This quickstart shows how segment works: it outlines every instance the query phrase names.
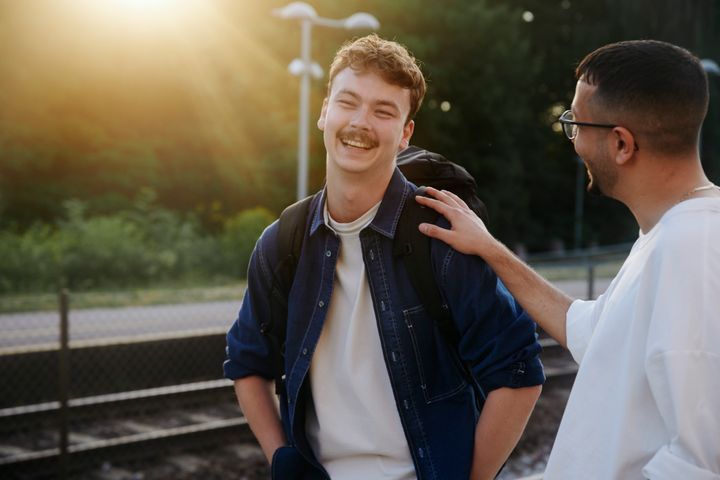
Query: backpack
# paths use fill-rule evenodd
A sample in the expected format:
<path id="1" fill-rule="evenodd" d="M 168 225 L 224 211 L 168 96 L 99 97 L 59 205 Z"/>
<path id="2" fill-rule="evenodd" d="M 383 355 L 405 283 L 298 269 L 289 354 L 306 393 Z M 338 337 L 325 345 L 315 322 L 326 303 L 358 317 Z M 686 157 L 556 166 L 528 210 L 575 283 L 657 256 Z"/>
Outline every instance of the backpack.
<path id="1" fill-rule="evenodd" d="M 413 287 L 430 317 L 436 322 L 441 334 L 459 360 L 458 349 L 459 335 L 455 328 L 448 306 L 444 302 L 437 286 L 431 264 L 430 239 L 418 230 L 418 225 L 423 222 L 434 223 L 438 215 L 435 211 L 421 206 L 414 200 L 414 196 L 424 194 L 421 186 L 404 206 L 399 221 L 393 243 L 393 255 L 402 257 Z M 273 351 L 276 391 L 279 396 L 284 392 L 284 356 L 288 301 L 289 292 L 292 285 L 308 223 L 310 205 L 320 192 L 286 208 L 279 217 L 278 232 L 279 261 L 274 271 L 271 289 L 271 318 L 260 325 L 260 330 L 269 340 Z M 411 145 L 397 155 L 397 166 L 406 178 L 414 184 L 449 190 L 461 197 L 476 214 L 486 223 L 488 218 L 486 207 L 476 194 L 476 183 L 473 177 L 462 167 L 448 160 L 441 155 Z M 466 366 L 459 362 L 467 380 L 478 393 L 478 389 Z"/>

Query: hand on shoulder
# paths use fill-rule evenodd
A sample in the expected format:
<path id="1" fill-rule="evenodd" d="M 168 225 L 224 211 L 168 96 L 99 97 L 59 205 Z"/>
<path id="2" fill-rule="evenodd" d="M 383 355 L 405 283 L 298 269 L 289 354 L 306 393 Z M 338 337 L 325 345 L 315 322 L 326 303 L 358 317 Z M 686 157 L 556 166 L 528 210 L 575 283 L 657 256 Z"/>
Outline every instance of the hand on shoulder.
<path id="1" fill-rule="evenodd" d="M 431 187 L 426 187 L 426 193 L 430 196 L 416 196 L 416 201 L 422 205 L 433 209 L 445 217 L 451 223 L 451 228 L 447 229 L 428 223 L 419 224 L 420 231 L 427 236 L 438 239 L 446 243 L 456 250 L 462 253 L 484 256 L 495 241 L 483 222 L 467 205 L 463 200 L 453 193 L 445 190 L 441 191 Z"/>

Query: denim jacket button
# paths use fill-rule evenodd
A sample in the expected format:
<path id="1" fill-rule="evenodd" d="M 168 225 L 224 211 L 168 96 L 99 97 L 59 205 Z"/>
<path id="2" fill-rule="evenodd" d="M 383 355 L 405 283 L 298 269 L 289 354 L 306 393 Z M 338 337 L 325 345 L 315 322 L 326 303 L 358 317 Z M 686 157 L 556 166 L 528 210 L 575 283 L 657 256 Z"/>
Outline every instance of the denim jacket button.
<path id="1" fill-rule="evenodd" d="M 321 308 L 323 308 L 325 304 L 324 301 L 323 302 L 322 300 L 318 302 L 318 306 Z"/>
<path id="2" fill-rule="evenodd" d="M 331 251 L 329 250 L 326 251 L 326 256 L 329 257 L 332 255 Z"/>
<path id="3" fill-rule="evenodd" d="M 303 356 L 304 355 L 307 355 L 308 351 L 307 347 L 306 349 L 305 347 L 302 351 Z"/>

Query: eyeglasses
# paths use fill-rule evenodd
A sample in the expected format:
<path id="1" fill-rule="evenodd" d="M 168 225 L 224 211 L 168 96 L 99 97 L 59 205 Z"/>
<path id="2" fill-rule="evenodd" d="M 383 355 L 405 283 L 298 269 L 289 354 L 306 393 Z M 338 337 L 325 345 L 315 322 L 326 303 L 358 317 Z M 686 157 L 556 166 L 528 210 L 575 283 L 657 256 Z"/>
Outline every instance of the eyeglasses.
<path id="1" fill-rule="evenodd" d="M 578 126 L 583 126 L 603 128 L 616 128 L 617 125 L 600 124 L 575 121 L 574 115 L 571 110 L 566 110 L 557 120 L 562 124 L 563 130 L 567 137 L 572 141 L 577 136 Z"/>

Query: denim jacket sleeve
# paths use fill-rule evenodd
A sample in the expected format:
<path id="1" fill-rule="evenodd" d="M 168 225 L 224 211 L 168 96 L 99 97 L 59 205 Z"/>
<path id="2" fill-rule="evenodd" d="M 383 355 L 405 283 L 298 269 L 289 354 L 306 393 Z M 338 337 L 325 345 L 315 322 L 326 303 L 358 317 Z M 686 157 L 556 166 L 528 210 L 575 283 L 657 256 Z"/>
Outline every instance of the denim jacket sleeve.
<path id="1" fill-rule="evenodd" d="M 265 230 L 256 244 L 250 259 L 247 277 L 247 287 L 238 316 L 227 333 L 226 356 L 223 366 L 225 378 L 236 379 L 256 375 L 269 379 L 274 379 L 272 351 L 267 337 L 260 332 L 260 324 L 264 321 L 270 319 L 270 291 L 272 283 L 272 270 L 273 258 L 269 258 L 268 253 L 272 257 L 277 235 L 277 221 Z"/>
<path id="2" fill-rule="evenodd" d="M 480 257 L 461 254 L 439 241 L 433 241 L 434 267 L 442 270 L 436 273 L 440 279 L 440 288 L 449 306 L 457 329 L 460 334 L 459 353 L 462 360 L 468 365 L 484 394 L 501 387 L 516 388 L 541 384 L 545 381 L 542 365 L 538 356 L 541 350 L 535 331 L 535 323 L 516 301 L 496 275 Z"/>

